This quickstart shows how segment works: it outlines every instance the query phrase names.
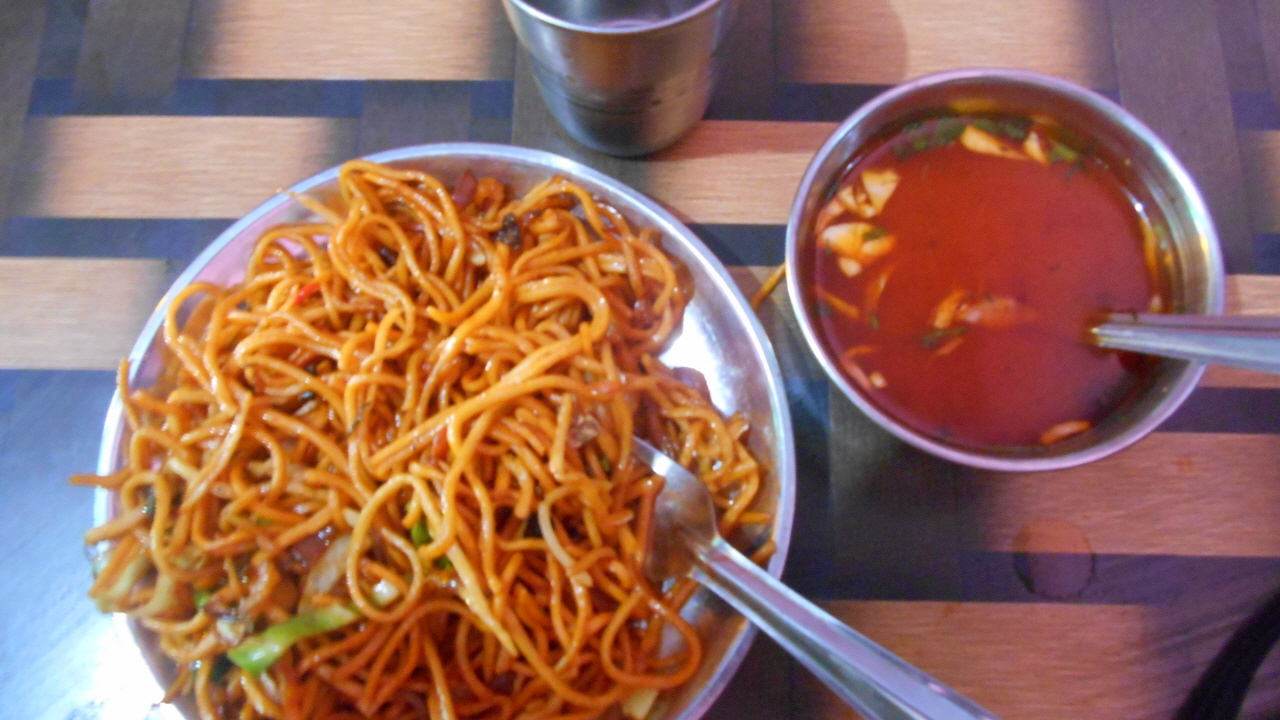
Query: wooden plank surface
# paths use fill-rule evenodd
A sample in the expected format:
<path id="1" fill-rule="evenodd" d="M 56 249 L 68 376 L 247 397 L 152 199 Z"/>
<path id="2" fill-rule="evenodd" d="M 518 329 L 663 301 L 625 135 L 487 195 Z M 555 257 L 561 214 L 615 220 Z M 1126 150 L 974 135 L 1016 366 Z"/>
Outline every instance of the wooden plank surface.
<path id="1" fill-rule="evenodd" d="M 829 601 L 822 605 L 833 615 L 978 702 L 1004 720 L 1166 720 L 1172 717 L 1203 666 L 1217 650 L 1223 628 L 1242 621 L 1255 604 L 1268 595 L 1275 578 L 1244 576 L 1159 606 L 848 601 Z M 833 720 L 857 716 L 808 674 L 798 671 L 793 689 L 795 716 Z M 1260 720 L 1271 717 L 1280 698 L 1280 686 L 1265 684 L 1256 687 L 1251 712 L 1241 717 Z M 1216 593 L 1232 593 L 1212 610 L 1202 605 Z"/>
<path id="2" fill-rule="evenodd" d="M 15 191 L 15 213 L 38 216 L 129 218 L 133 217 L 234 218 L 243 215 L 278 191 L 354 155 L 356 126 L 354 120 L 316 118 L 229 117 L 59 117 L 31 121 L 22 166 L 23 182 Z"/>
<path id="3" fill-rule="evenodd" d="M 432 142 L 466 141 L 469 124 L 471 96 L 469 87 L 462 83 L 426 83 L 407 81 L 385 81 L 372 83 L 365 88 L 363 111 L 360 119 L 357 156 L 395 148 Z"/>
<path id="4" fill-rule="evenodd" d="M 111 369 L 125 357 L 163 290 L 165 267 L 163 261 L 122 259 L 80 260 L 25 258 L 0 258 L 0 338 L 0 368 L 85 369 Z"/>
<path id="5" fill-rule="evenodd" d="M 78 217 L 235 217 L 253 206 L 230 198 L 261 197 L 261 181 L 246 181 L 246 173 L 288 185 L 349 156 L 419 142 L 465 139 L 470 109 L 465 85 L 372 84 L 358 131 L 349 120 L 312 118 L 78 117 L 32 119 L 27 142 L 24 176 L 40 186 L 20 188 L 16 213 Z M 569 155 L 650 193 L 690 222 L 785 224 L 798 182 L 813 155 L 835 127 L 834 122 L 702 121 L 684 140 L 644 161 L 622 160 L 589 151 L 566 136 L 546 110 L 531 81 L 517 89 L 515 143 Z M 1280 138 L 1278 131 L 1240 132 L 1256 231 L 1280 232 Z M 203 175 L 198 197 L 162 197 L 134 190 L 149 183 L 160 165 Z M 529 120 L 534 112 L 543 114 L 539 124 Z"/>
<path id="6" fill-rule="evenodd" d="M 183 48 L 192 0 L 99 0 L 90 5 L 76 71 L 74 90 L 76 96 L 84 100 L 107 97 L 160 97 L 174 91 L 181 66 Z"/>
<path id="7" fill-rule="evenodd" d="M 1198 386 L 1205 387 L 1274 388 L 1280 388 L 1280 376 L 1260 372 L 1213 365 L 1207 369 Z"/>
<path id="8" fill-rule="evenodd" d="M 1252 272 L 1255 267 L 1252 232 L 1240 152 L 1236 139 L 1224 58 L 1212 4 L 1196 0 L 1174 0 L 1155 4 L 1140 0 L 1111 0 L 1110 7 L 1119 90 L 1123 106 L 1150 126 L 1167 143 L 1197 183 L 1208 204 L 1222 244 L 1227 267 L 1233 272 Z"/>
<path id="9" fill-rule="evenodd" d="M 1167 692 L 1166 662 L 1152 651 L 1148 637 L 1156 621 L 1150 608 L 1135 606 L 1012 605 L 969 603 L 833 601 L 824 605 L 833 615 L 974 700 L 1003 720 L 1075 720 L 1082 717 L 1104 720 L 1168 717 L 1174 706 Z M 853 713 L 807 675 L 798 682 L 806 717 L 829 719 L 854 717 Z"/>
<path id="10" fill-rule="evenodd" d="M 780 74 L 787 82 L 889 84 L 929 73 L 962 67 L 1012 67 L 1050 74 L 1093 88 L 1113 88 L 1116 82 L 1104 0 L 1043 0 L 1031 6 L 994 0 L 878 0 L 854 3 L 819 0 L 794 0 L 778 17 Z"/>
<path id="11" fill-rule="evenodd" d="M 1225 315 L 1280 315 L 1280 276 L 1270 275 L 1231 274 L 1227 276 Z"/>
<path id="12" fill-rule="evenodd" d="M 2 234 L 10 203 L 11 189 L 20 155 L 24 125 L 40 47 L 40 38 L 43 33 L 45 9 L 42 3 L 1 3 L 0 8 L 0 234 Z"/>
<path id="13" fill-rule="evenodd" d="M 1262 43 L 1263 32 L 1259 26 L 1258 16 L 1255 12 L 1253 0 L 1215 0 L 1214 5 L 1215 15 L 1221 41 L 1229 86 L 1231 93 L 1266 93 L 1269 87 Z"/>
<path id="14" fill-rule="evenodd" d="M 976 473 L 960 485 L 960 505 L 970 517 L 965 525 L 966 545 L 978 549 L 1002 552 L 1026 551 L 1029 546 L 1040 552 L 1270 557 L 1280 556 L 1280 435 L 1154 433 L 1127 450 L 1097 462 L 1062 471 L 1019 474 Z M 1078 534 L 1064 532 L 1053 521 L 1063 521 L 1080 530 Z"/>
<path id="15" fill-rule="evenodd" d="M 835 124 L 815 122 L 703 121 L 685 138 L 670 148 L 653 156 L 632 174 L 640 188 L 667 204 L 681 217 L 696 222 L 717 223 L 785 224 L 801 177 L 813 155 L 835 128 Z"/>
<path id="16" fill-rule="evenodd" d="M 1254 0 L 1254 5 L 1258 26 L 1259 37 L 1264 55 L 1271 92 L 1273 100 L 1280 100 L 1280 0 Z"/>
<path id="17" fill-rule="evenodd" d="M 186 58 L 186 73 L 197 78 L 229 78 L 459 80 L 510 78 L 515 40 L 498 0 L 385 0 L 374 5 L 337 0 L 197 0 Z"/>
<path id="18" fill-rule="evenodd" d="M 722 118 L 755 118 L 768 117 L 771 109 L 777 78 L 774 12 L 790 13 L 792 6 L 790 0 L 780 0 L 777 4 L 772 0 L 740 0 L 735 24 L 721 51 L 722 68 L 708 112 Z"/>
<path id="19" fill-rule="evenodd" d="M 1251 224 L 1254 232 L 1280 233 L 1280 131 L 1239 131 L 1238 137 L 1251 216 Z"/>

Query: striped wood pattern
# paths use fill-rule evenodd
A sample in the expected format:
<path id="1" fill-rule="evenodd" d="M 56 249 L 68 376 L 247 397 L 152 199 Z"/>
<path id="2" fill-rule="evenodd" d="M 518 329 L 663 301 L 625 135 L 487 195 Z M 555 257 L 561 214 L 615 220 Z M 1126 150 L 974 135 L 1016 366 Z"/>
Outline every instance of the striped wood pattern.
<path id="1" fill-rule="evenodd" d="M 34 119 L 29 123 L 14 214 L 77 217 L 237 217 L 272 192 L 357 153 L 354 124 L 343 119 L 242 117 L 70 116 Z M 619 161 L 599 156 L 594 164 L 653 195 L 688 221 L 704 223 L 785 224 L 798 182 L 813 154 L 835 128 L 835 123 L 720 120 L 707 120 L 676 145 L 644 161 Z M 1255 232 L 1280 232 L 1280 131 L 1243 131 L 1239 133 Z M 421 108 L 404 116 L 409 121 L 442 121 Z M 200 173 L 200 185 L 174 184 L 174 180 Z M 430 139 L 429 132 L 406 129 L 397 134 Z M 386 140 L 364 140 L 369 148 L 382 149 Z M 396 90 L 379 88 L 372 96 L 378 100 Z M 375 132 L 394 137 L 391 127 Z M 440 97 L 457 93 L 441 90 Z"/>
<path id="2" fill-rule="evenodd" d="M 1105 0 L 1041 0 L 1032 7 L 993 0 L 874 0 L 867 2 L 832 2 L 828 0 L 794 0 L 779 16 L 779 62 L 781 75 L 792 82 L 874 84 L 891 84 L 933 72 L 964 67 L 1013 67 L 1054 75 L 1093 88 L 1114 88 L 1116 81 Z"/>
<path id="3" fill-rule="evenodd" d="M 683 141 L 649 159 L 636 174 L 637 185 L 695 222 L 785 224 L 800 179 L 813 155 L 836 126 L 829 123 L 738 121 L 703 121 Z"/>
<path id="4" fill-rule="evenodd" d="M 1172 717 L 1181 701 L 1180 693 L 1170 693 L 1171 685 L 1193 683 L 1197 668 L 1208 661 L 1217 648 L 1200 623 L 1207 619 L 1188 601 L 1162 606 L 850 601 L 831 601 L 823 604 L 830 613 L 972 698 L 1004 720 L 1166 720 Z M 796 716 L 832 720 L 858 717 L 811 677 L 798 670 L 792 697 Z M 1280 687 L 1266 684 L 1254 690 L 1253 711 L 1241 717 L 1265 719 L 1280 700 Z M 1223 604 L 1235 612 L 1257 600 L 1263 584 L 1244 577 L 1218 590 L 1237 592 L 1244 598 Z M 1275 680 L 1265 671 L 1259 680 Z"/>
<path id="5" fill-rule="evenodd" d="M 0 367 L 54 369 L 112 369 L 125 357 L 163 290 L 165 267 L 161 260 L 105 259 L 83 260 L 28 258 L 4 258 L 0 260 L 0 338 Z"/>
<path id="6" fill-rule="evenodd" d="M 1206 371 L 1200 382 L 1200 387 L 1276 388 L 1280 388 L 1280 376 L 1259 372 L 1219 366 L 1210 366 Z"/>
<path id="7" fill-rule="evenodd" d="M 338 0 L 197 0 L 186 54 L 186 71 L 190 76 L 209 78 L 360 79 L 415 80 L 473 80 L 511 77 L 515 40 L 498 0 L 394 0 L 369 4 Z"/>
<path id="8" fill-rule="evenodd" d="M 1253 556 L 1280 556 L 1280 487 L 1274 480 L 1280 471 L 1280 435 L 1206 435 L 1157 433 L 1125 452 L 1091 465 L 1052 473 L 975 476 L 964 488 L 962 506 L 972 528 L 969 549 L 1008 552 L 1018 550 L 1014 538 L 1036 529 L 1038 521 L 1062 519 L 1079 527 L 1088 541 L 1087 551 L 1135 554 Z M 0 356 L 0 367 L 111 369 L 125 355 L 161 292 L 165 269 L 159 261 L 11 258 L 0 261 L 0 318 L 7 318 L 0 333 L 11 339 Z M 798 340 L 783 290 L 761 314 L 779 348 Z M 1054 537 L 1031 537 L 1040 552 L 1078 552 L 1082 549 L 1069 538 L 1057 545 Z M 747 295 L 753 292 L 767 268 L 734 273 Z M 1270 301 L 1280 300 L 1280 278 L 1265 278 L 1271 281 Z M 803 362 L 788 361 L 789 350 L 782 350 L 783 362 L 793 376 Z"/>
<path id="9" fill-rule="evenodd" d="M 34 119 L 29 123 L 22 183 L 17 190 L 17 214 L 70 217 L 238 217 L 272 193 L 356 154 L 355 124 L 347 119 L 245 117 L 69 116 Z M 785 224 L 796 185 L 810 158 L 835 126 L 828 123 L 790 123 L 755 121 L 704 121 L 685 141 L 647 161 L 617 161 L 616 172 L 695 222 Z"/>
<path id="10" fill-rule="evenodd" d="M 1255 232 L 1280 233 L 1280 131 L 1240 131 L 1238 135 L 1250 206 L 1252 226 Z"/>
<path id="11" fill-rule="evenodd" d="M 1240 557 L 1280 557 L 1280 435 L 1154 433 L 1127 450 L 1097 462 L 1062 471 L 1020 474 L 978 473 L 962 487 L 961 505 L 970 517 L 973 549 L 1003 552 L 1023 551 L 1030 542 L 1038 552 L 1091 552 L 1117 554 L 1208 555 Z M 1041 522 L 1060 519 L 1078 527 L 1088 544 L 1083 548 L 1073 536 L 1042 531 Z"/>
<path id="12" fill-rule="evenodd" d="M 1225 315 L 1280 315 L 1280 277 L 1272 275 L 1227 275 Z"/>
<path id="13" fill-rule="evenodd" d="M 1226 63 L 1212 4 L 1198 0 L 1169 0 L 1154 4 L 1141 0 L 1110 0 L 1109 7 L 1113 29 L 1118 83 L 1122 104 L 1164 139 L 1199 186 L 1216 224 L 1226 266 L 1234 272 L 1253 272 L 1255 262 L 1240 150 L 1233 135 L 1234 123 Z"/>
<path id="14" fill-rule="evenodd" d="M 354 155 L 356 124 L 348 119 L 248 117 L 99 117 L 40 118 L 29 123 L 21 180 L 15 191 L 15 214 L 42 216 L 125 218 L 139 217 L 230 218 L 241 216 L 280 190 Z"/>
<path id="15" fill-rule="evenodd" d="M 22 144 L 22 132 L 39 52 L 39 39 L 43 31 L 45 14 L 43 5 L 35 3 L 0 3 L 0 234 L 9 209 L 11 188 L 17 181 L 15 171 L 19 160 Z"/>
<path id="16" fill-rule="evenodd" d="M 78 61 L 75 82 L 76 94 L 82 98 L 118 96 L 137 97 L 160 97 L 172 92 L 178 79 L 184 41 L 192 0 L 99 0 L 90 6 Z M 134 36 L 148 37 L 148 42 L 131 42 Z"/>
<path id="17" fill-rule="evenodd" d="M 1266 74 L 1268 78 L 1273 99 L 1280 98 L 1280 0 L 1255 0 L 1256 20 L 1266 68 Z"/>
<path id="18" fill-rule="evenodd" d="M 824 606 L 833 615 L 971 698 L 1003 720 L 1127 720 L 1168 718 L 1174 708 L 1164 685 L 1166 664 L 1153 651 L 1147 638 L 1155 621 L 1152 608 L 1133 606 L 1086 606 L 1082 605 L 848 601 L 830 601 Z M 802 675 L 797 683 L 805 716 L 825 720 L 851 718 L 857 716 L 811 678 Z"/>

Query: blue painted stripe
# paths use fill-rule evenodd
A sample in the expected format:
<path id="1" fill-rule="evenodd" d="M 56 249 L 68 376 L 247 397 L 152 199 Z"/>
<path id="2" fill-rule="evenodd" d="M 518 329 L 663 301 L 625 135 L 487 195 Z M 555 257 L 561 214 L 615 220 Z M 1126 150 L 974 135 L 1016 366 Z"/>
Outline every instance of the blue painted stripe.
<path id="1" fill-rule="evenodd" d="M 769 266 L 781 264 L 784 258 L 785 242 L 785 225 L 713 224 L 690 224 L 689 226 L 724 264 L 746 266 Z"/>
<path id="2" fill-rule="evenodd" d="M 829 441 L 830 411 L 829 383 L 825 380 L 807 380 L 800 377 L 789 377 L 784 381 L 791 415 L 796 457 L 796 500 L 791 543 L 784 580 L 802 594 L 819 595 L 824 592 L 831 563 L 826 548 L 830 511 L 830 489 L 831 477 Z"/>
<path id="3" fill-rule="evenodd" d="M 114 390 L 114 371 L 34 370 L 0 370 L 0 477 L 6 499 L 12 499 L 13 494 L 48 492 L 50 486 L 37 481 L 64 483 L 69 474 L 93 472 L 107 406 Z M 90 519 L 86 514 L 82 520 L 86 527 Z"/>
<path id="4" fill-rule="evenodd" d="M 1158 428 L 1162 432 L 1233 433 L 1280 433 L 1280 389 L 1202 387 L 1193 392 L 1179 409 Z"/>
<path id="5" fill-rule="evenodd" d="M 1259 130 L 1273 130 L 1280 129 L 1280 108 L 1269 92 L 1243 92 L 1232 94 L 1231 101 L 1234 123 L 1238 129 Z"/>
<path id="6" fill-rule="evenodd" d="M 473 120 L 511 120 L 513 116 L 514 102 L 514 82 L 507 80 L 470 81 L 471 89 L 471 116 Z"/>
<path id="7" fill-rule="evenodd" d="M 351 80 L 206 79 L 180 78 L 173 93 L 159 98 L 74 98 L 72 78 L 65 75 L 38 77 L 33 87 L 28 114 L 38 116 L 91 115 L 267 116 L 356 118 L 362 114 L 365 90 L 370 84 L 393 81 Z M 892 85 L 779 83 L 765 103 L 713 103 L 707 110 L 706 119 L 838 122 Z M 467 85 L 471 94 L 471 117 L 476 120 L 510 120 L 513 114 L 514 82 L 510 80 L 481 80 L 473 81 L 422 81 L 434 84 Z M 1251 118 L 1249 127 L 1272 127 L 1275 107 L 1266 94 L 1243 94 L 1232 99 L 1240 105 L 1236 115 Z M 1101 90 L 1101 94 L 1118 101 L 1116 90 Z"/>
<path id="8" fill-rule="evenodd" d="M 0 256 L 37 257 L 126 257 L 167 259 L 182 266 L 193 258 L 231 223 L 232 219 L 141 219 L 55 218 L 16 216 L 8 219 L 0 233 Z M 778 225 L 695 224 L 690 226 L 726 265 L 777 265 L 783 261 L 785 227 Z M 506 125 L 500 119 L 479 126 L 493 126 L 499 133 Z"/>
<path id="9" fill-rule="evenodd" d="M 879 563 L 832 568 L 825 592 L 813 595 L 822 599 L 920 601 L 1161 605 L 1215 588 L 1244 585 L 1263 590 L 1280 584 L 1280 558 L 1252 557 L 1217 557 L 1117 554 L 1036 554 L 966 551 L 944 551 L 940 554 L 958 556 L 959 578 L 939 577 L 930 582 L 928 566 L 903 569 L 918 576 L 918 582 L 906 584 L 882 577 L 872 569 Z"/>
<path id="10" fill-rule="evenodd" d="M 745 104 L 713 101 L 707 112 L 707 119 L 726 120 L 763 120 L 786 121 L 838 122 L 843 120 L 865 103 L 893 86 L 885 84 L 780 83 L 774 87 L 767 103 Z M 1118 103 L 1119 91 L 1113 88 L 1095 89 L 1095 91 Z M 755 107 L 767 107 L 765 114 L 750 114 Z"/>
<path id="11" fill-rule="evenodd" d="M 1253 240 L 1253 244 L 1256 262 L 1256 272 L 1263 274 L 1280 274 L 1280 233 L 1255 233 Z"/>
<path id="12" fill-rule="evenodd" d="M 772 118 L 778 120 L 840 122 L 862 105 L 892 87 L 888 85 L 787 84 L 780 84 L 776 90 L 771 108 Z"/>
<path id="13" fill-rule="evenodd" d="M 38 218 L 18 216 L 9 218 L 0 232 L 0 256 L 21 257 L 130 258 L 157 259 L 167 261 L 167 281 L 173 281 L 188 264 L 224 230 L 232 223 L 232 219 L 114 219 Z"/>
<path id="14" fill-rule="evenodd" d="M 234 80 L 180 79 L 173 94 L 159 98 L 98 98 L 77 100 L 73 95 L 71 78 L 43 78 L 35 80 L 28 114 L 38 116 L 83 115 L 264 116 L 358 118 L 363 111 L 365 89 L 374 81 L 352 80 Z M 439 81 L 466 86 L 470 90 L 471 115 L 474 120 L 508 120 L 512 117 L 514 84 L 507 80 L 485 80 L 481 81 Z"/>
<path id="15" fill-rule="evenodd" d="M 44 30 L 36 71 L 38 78 L 70 77 L 74 74 L 82 42 L 89 4 L 88 0 L 47 0 Z"/>

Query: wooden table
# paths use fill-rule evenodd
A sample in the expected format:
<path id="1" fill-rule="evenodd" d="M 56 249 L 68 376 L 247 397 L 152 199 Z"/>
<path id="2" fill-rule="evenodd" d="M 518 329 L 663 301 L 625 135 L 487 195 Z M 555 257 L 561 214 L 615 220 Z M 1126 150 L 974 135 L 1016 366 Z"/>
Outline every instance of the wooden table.
<path id="1" fill-rule="evenodd" d="M 1117 99 L 1161 134 L 1188 166 L 1209 199 L 1228 257 L 1230 312 L 1280 313 L 1280 0 L 1192 0 L 745 0 L 726 78 L 707 118 L 683 143 L 646 161 L 621 161 L 586 152 L 567 139 L 546 113 L 496 0 L 94 0 L 0 2 L 0 548 L 0 716 L 40 720 L 146 717 L 149 708 L 137 662 L 84 595 L 90 578 L 79 538 L 90 522 L 91 493 L 66 485 L 69 474 L 92 470 L 114 368 L 170 280 L 232 220 L 289 184 L 347 158 L 399 145 L 468 139 L 539 147 L 575 157 L 649 193 L 687 220 L 733 270 L 748 294 L 782 254 L 783 225 L 798 177 L 833 124 L 888 85 L 934 70 L 981 65 L 1027 68 L 1066 78 Z M 1231 633 L 1280 586 L 1280 382 L 1259 374 L 1213 370 L 1178 414 L 1136 447 L 1085 468 L 1044 474 L 1004 475 L 971 471 L 924 456 L 881 432 L 830 386 L 805 349 L 781 292 L 762 313 L 786 375 L 800 457 L 799 502 L 787 582 L 851 624 L 1008 719 L 1171 717 Z M 710 718 L 847 717 L 851 714 L 773 644 L 761 639 Z M 1265 664 L 1245 707 L 1251 719 L 1280 714 L 1280 660 Z"/>

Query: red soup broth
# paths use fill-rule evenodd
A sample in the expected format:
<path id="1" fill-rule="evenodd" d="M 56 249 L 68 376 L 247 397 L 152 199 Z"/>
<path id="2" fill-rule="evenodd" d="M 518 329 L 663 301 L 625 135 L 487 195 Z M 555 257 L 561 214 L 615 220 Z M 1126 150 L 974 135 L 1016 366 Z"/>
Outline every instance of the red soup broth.
<path id="1" fill-rule="evenodd" d="M 1145 366 L 1129 356 L 1098 349 L 1087 342 L 1086 330 L 1105 311 L 1159 311 L 1164 304 L 1154 252 L 1155 234 L 1135 202 L 1105 161 L 1064 141 L 1053 128 L 1012 117 L 946 117 L 908 126 L 853 161 L 815 221 L 816 297 L 824 340 L 846 374 L 874 404 L 903 424 L 951 445 L 979 448 L 1053 444 L 1096 424 L 1142 384 Z"/>

